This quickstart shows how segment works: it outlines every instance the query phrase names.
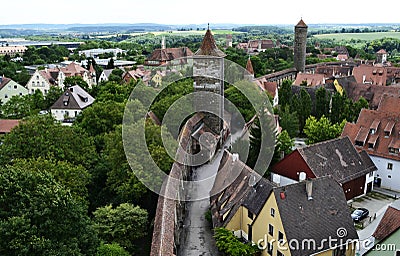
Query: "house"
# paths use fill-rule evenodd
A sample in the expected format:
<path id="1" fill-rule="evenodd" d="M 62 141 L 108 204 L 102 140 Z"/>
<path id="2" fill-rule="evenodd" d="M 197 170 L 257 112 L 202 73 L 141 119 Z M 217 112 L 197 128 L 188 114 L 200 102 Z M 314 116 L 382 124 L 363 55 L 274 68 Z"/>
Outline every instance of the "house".
<path id="1" fill-rule="evenodd" d="M 74 120 L 82 111 L 84 109 L 93 104 L 94 98 L 85 91 L 79 86 L 75 85 L 67 89 L 59 99 L 50 107 L 51 113 L 55 119 L 64 123 L 65 124 L 71 124 Z"/>
<path id="2" fill-rule="evenodd" d="M 377 110 L 362 109 L 356 123 L 347 123 L 344 128 L 341 136 L 348 136 L 352 142 L 359 151 L 366 151 L 378 169 L 375 175 L 375 185 L 379 187 L 400 191 L 400 136 L 400 124 L 399 120 L 400 116 L 400 99 L 398 94 L 394 95 L 383 94 Z"/>
<path id="3" fill-rule="evenodd" d="M 325 84 L 325 76 L 322 74 L 301 73 L 300 73 L 298 73 L 294 82 L 293 81 L 293 85 L 305 85 L 306 82 L 306 86 L 314 86 L 321 85 Z"/>
<path id="4" fill-rule="evenodd" d="M 64 87 L 64 82 L 66 77 L 79 76 L 88 84 L 89 88 L 96 84 L 96 73 L 92 65 L 91 65 L 89 70 L 85 69 L 75 62 L 71 62 L 71 63 L 64 67 L 56 67 L 51 69 L 37 70 L 35 72 L 31 77 L 27 84 L 28 92 L 31 94 L 38 90 L 39 90 L 45 95 L 47 94 L 51 86 L 57 86 L 63 89 Z"/>
<path id="5" fill-rule="evenodd" d="M 264 77 L 260 77 L 260 78 L 255 79 L 256 84 L 264 91 L 268 92 L 268 93 L 272 98 L 272 102 L 271 102 L 273 107 L 275 107 L 279 104 L 278 87 L 277 82 L 273 82 L 269 81 Z"/>
<path id="6" fill-rule="evenodd" d="M 274 48 L 275 46 L 274 41 L 270 39 L 260 39 L 258 40 L 250 40 L 246 43 L 239 43 L 237 46 L 238 49 L 242 49 L 248 53 L 255 53 L 264 52 L 268 49 Z"/>
<path id="7" fill-rule="evenodd" d="M 23 86 L 12 80 L 3 76 L 0 76 L 0 100 L 1 104 L 5 104 L 7 102 L 14 96 L 21 96 L 26 95 L 28 94 L 28 90 Z"/>
<path id="8" fill-rule="evenodd" d="M 400 201 L 398 200 L 389 205 L 375 231 L 372 236 L 374 239 L 375 247 L 364 255 L 371 256 L 391 256 L 396 255 L 393 249 L 381 250 L 373 250 L 379 246 L 379 248 L 389 248 L 389 245 L 396 245 L 398 250 L 400 247 L 400 243 L 399 245 L 400 237 Z"/>
<path id="9" fill-rule="evenodd" d="M 181 64 L 185 64 L 185 60 L 176 60 L 178 59 L 193 56 L 193 52 L 187 47 L 173 48 L 165 48 L 165 40 L 163 37 L 162 47 L 161 49 L 157 49 L 153 51 L 151 55 L 145 60 L 145 66 L 159 66 L 169 64 L 177 65 Z"/>
<path id="10" fill-rule="evenodd" d="M 377 62 L 383 64 L 387 62 L 387 58 L 388 56 L 387 52 L 383 49 L 380 49 L 376 54 Z"/>
<path id="11" fill-rule="evenodd" d="M 18 53 L 21 57 L 23 55 L 28 48 L 26 46 L 14 45 L 12 46 L 0 46 L 0 55 L 7 55 L 11 57 L 15 57 Z"/>
<path id="12" fill-rule="evenodd" d="M 348 137 L 342 137 L 342 138 L 330 140 L 294 150 L 293 152 L 286 156 L 279 162 L 272 166 L 271 178 L 276 184 L 283 185 L 296 183 L 304 176 L 307 178 L 317 178 L 326 176 L 330 176 L 338 182 L 342 186 L 346 199 L 348 200 L 365 194 L 373 190 L 374 173 L 377 169 L 366 151 L 358 152 L 353 145 Z"/>
<path id="13" fill-rule="evenodd" d="M 267 80 L 264 76 L 259 78 L 254 79 L 254 71 L 250 57 L 249 57 L 247 62 L 246 65 L 246 69 L 248 72 L 247 77 L 248 75 L 249 80 L 254 81 L 263 91 L 267 91 L 268 93 L 272 98 L 272 105 L 273 107 L 277 106 L 279 102 L 278 93 L 278 86 L 277 82 L 272 82 Z"/>
<path id="14" fill-rule="evenodd" d="M 246 241 L 252 242 L 262 248 L 261 255 L 297 256 L 304 255 L 355 255 L 355 243 L 358 238 L 342 188 L 332 177 L 324 177 L 306 180 L 281 187 L 277 187 L 254 171 L 239 160 L 237 155 L 231 154 L 225 151 L 220 164 L 210 196 L 210 201 L 213 227 L 223 227 L 231 231 L 238 237 Z M 335 243 L 327 244 L 327 240 L 335 240 Z M 341 231 L 345 231 L 342 235 Z"/>
<path id="15" fill-rule="evenodd" d="M 127 83 L 128 83 L 132 80 L 136 81 L 141 77 L 141 73 L 137 72 L 137 70 L 130 70 L 126 72 L 123 75 L 122 79 Z"/>
<path id="16" fill-rule="evenodd" d="M 0 119 L 0 134 L 3 134 L 10 133 L 12 129 L 18 125 L 20 121 L 21 120 L 4 119 Z"/>
<path id="17" fill-rule="evenodd" d="M 383 86 L 387 85 L 387 68 L 383 67 L 379 67 L 367 65 L 361 65 L 353 68 L 353 74 L 357 82 L 357 83 L 364 84 L 378 85 Z"/>
<path id="18" fill-rule="evenodd" d="M 343 77 L 350 76 L 352 73 L 353 66 L 348 65 L 338 66 L 331 66 L 326 65 L 322 66 L 317 66 L 315 73 L 319 74 L 323 74 L 326 77 L 332 77 L 330 76 L 337 77 Z"/>
<path id="19" fill-rule="evenodd" d="M 97 49 L 91 49 L 87 50 L 79 51 L 79 55 L 83 55 L 87 58 L 98 58 L 99 56 L 107 54 L 111 54 L 113 57 L 117 57 L 118 53 L 120 55 L 126 52 L 126 51 L 123 50 L 118 48 L 108 49 L 103 49 L 99 48 Z"/>
<path id="20" fill-rule="evenodd" d="M 103 82 L 107 82 L 109 79 L 110 74 L 112 73 L 113 69 L 104 69 L 100 75 L 99 78 L 99 83 Z"/>

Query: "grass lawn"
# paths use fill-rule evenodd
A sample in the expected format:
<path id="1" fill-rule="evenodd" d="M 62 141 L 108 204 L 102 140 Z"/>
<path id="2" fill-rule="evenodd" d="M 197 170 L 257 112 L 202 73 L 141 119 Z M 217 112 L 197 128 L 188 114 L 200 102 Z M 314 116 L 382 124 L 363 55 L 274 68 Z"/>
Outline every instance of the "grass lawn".
<path id="1" fill-rule="evenodd" d="M 328 34 L 314 35 L 315 38 L 322 39 L 334 39 L 338 41 L 355 39 L 356 40 L 372 41 L 377 39 L 386 38 L 393 38 L 400 39 L 400 32 L 374 32 L 370 33 L 346 33 Z"/>

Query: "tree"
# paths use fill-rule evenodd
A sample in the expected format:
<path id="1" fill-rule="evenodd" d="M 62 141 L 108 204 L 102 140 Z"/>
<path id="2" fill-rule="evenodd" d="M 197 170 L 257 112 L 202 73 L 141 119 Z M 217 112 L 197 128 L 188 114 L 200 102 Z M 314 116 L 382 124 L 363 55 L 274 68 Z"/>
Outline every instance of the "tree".
<path id="1" fill-rule="evenodd" d="M 2 235 L 0 241 L 0 255 L 93 255 L 98 245 L 98 240 L 86 213 L 87 209 L 86 203 L 78 198 L 74 197 L 66 187 L 56 181 L 52 175 L 46 171 L 39 171 L 25 167 L 8 166 L 0 168 L 0 231 Z"/>
<path id="2" fill-rule="evenodd" d="M 311 98 L 308 92 L 303 88 L 302 88 L 299 95 L 297 96 L 298 100 L 298 111 L 297 111 L 299 122 L 299 129 L 302 134 L 303 130 L 303 129 L 306 122 L 306 119 L 310 116 L 312 107 L 312 103 Z"/>
<path id="3" fill-rule="evenodd" d="M 351 115 L 351 108 L 352 102 L 347 96 L 345 92 L 343 92 L 343 95 L 338 94 L 340 93 L 335 93 L 332 97 L 332 104 L 330 117 L 330 121 L 333 123 L 340 123 L 342 120 L 347 119 L 352 116 Z"/>
<path id="4" fill-rule="evenodd" d="M 323 115 L 318 121 L 314 116 L 310 116 L 306 121 L 306 124 L 304 128 L 304 132 L 307 136 L 306 144 L 311 144 L 336 138 L 340 136 L 342 132 L 344 126 L 347 120 L 343 120 L 339 125 L 338 123 L 332 124 L 330 120 Z"/>
<path id="5" fill-rule="evenodd" d="M 316 97 L 315 110 L 315 114 L 316 118 L 320 119 L 323 115 L 325 116 L 329 116 L 329 115 L 330 95 L 328 93 L 325 88 L 326 87 L 321 87 L 316 90 Z"/>
<path id="6" fill-rule="evenodd" d="M 130 252 L 134 251 L 134 241 L 141 238 L 147 234 L 148 226 L 148 214 L 146 210 L 142 209 L 138 206 L 135 206 L 129 203 L 124 203 L 114 208 L 110 205 L 99 208 L 93 213 L 94 217 L 94 227 L 102 240 L 108 243 L 117 243 Z"/>
<path id="7" fill-rule="evenodd" d="M 102 243 L 98 248 L 97 251 L 96 256 L 130 256 L 131 254 L 118 244 L 117 243 L 107 244 Z"/>
<path id="8" fill-rule="evenodd" d="M 71 87 L 72 86 L 78 85 L 87 92 L 89 90 L 89 86 L 87 82 L 85 82 L 81 76 L 68 76 L 70 77 L 66 77 L 64 81 L 64 87 L 67 88 Z"/>
<path id="9" fill-rule="evenodd" d="M 214 236 L 218 250 L 230 256 L 253 256 L 260 252 L 260 249 L 255 244 L 253 245 L 250 243 L 246 244 L 241 242 L 233 233 L 233 232 L 224 228 L 220 227 L 214 229 Z"/>
<path id="10" fill-rule="evenodd" d="M 46 172 L 52 175 L 55 181 L 62 185 L 66 188 L 70 190 L 72 194 L 81 199 L 86 200 L 88 196 L 88 192 L 87 187 L 91 180 L 91 176 L 87 170 L 81 165 L 75 165 L 65 161 L 58 161 L 54 159 L 45 159 L 40 157 L 35 159 L 15 159 L 13 162 L 13 166 L 22 169 L 27 169 L 38 172 Z"/>
<path id="11" fill-rule="evenodd" d="M 78 116 L 74 125 L 80 127 L 88 133 L 89 135 L 94 136 L 106 133 L 114 130 L 117 125 L 121 125 L 124 113 L 125 104 L 109 100 L 105 102 L 99 102 L 97 101 L 87 108 L 83 110 L 79 116 Z"/>
<path id="12" fill-rule="evenodd" d="M 114 63 L 114 58 L 113 60 L 112 56 L 107 64 L 106 69 L 114 69 L 115 68 Z"/>
<path id="13" fill-rule="evenodd" d="M 350 122 L 355 122 L 357 119 L 359 115 L 359 114 L 363 108 L 368 109 L 369 105 L 368 101 L 364 98 L 361 96 L 358 101 L 353 103 L 351 109 L 351 116 L 350 116 L 347 118 L 346 119 Z"/>
<path id="14" fill-rule="evenodd" d="M 122 76 L 124 72 L 124 71 L 118 68 L 119 69 L 114 69 L 110 75 L 108 79 L 109 79 L 109 81 L 121 84 L 123 80 L 122 81 Z"/>
<path id="15" fill-rule="evenodd" d="M 60 87 L 56 86 L 51 86 L 46 96 L 45 95 L 44 104 L 44 109 L 48 109 L 60 98 L 63 93 L 63 91 Z"/>
<path id="16" fill-rule="evenodd" d="M 91 167 L 96 160 L 96 154 L 93 139 L 86 134 L 83 130 L 78 127 L 63 126 L 59 123 L 55 123 L 53 118 L 49 115 L 43 116 L 34 116 L 24 119 L 18 126 L 14 128 L 12 132 L 4 136 L 3 144 L 0 148 L 0 164 L 6 164 L 11 162 L 17 158 L 36 158 L 41 157 L 46 158 L 54 158 L 55 160 L 66 161 L 78 165 L 80 164 L 87 168 Z"/>
<path id="17" fill-rule="evenodd" d="M 292 81 L 290 80 L 284 80 L 278 92 L 279 97 L 279 101 L 281 108 L 284 108 L 286 105 L 290 105 L 293 95 L 291 87 Z"/>
<path id="18" fill-rule="evenodd" d="M 281 129 L 286 130 L 289 135 L 289 136 L 293 138 L 297 136 L 299 132 L 299 122 L 297 112 L 291 112 L 290 109 L 289 105 L 287 105 L 282 109 L 281 107 L 281 110 L 279 114 L 279 125 L 283 128 Z"/>

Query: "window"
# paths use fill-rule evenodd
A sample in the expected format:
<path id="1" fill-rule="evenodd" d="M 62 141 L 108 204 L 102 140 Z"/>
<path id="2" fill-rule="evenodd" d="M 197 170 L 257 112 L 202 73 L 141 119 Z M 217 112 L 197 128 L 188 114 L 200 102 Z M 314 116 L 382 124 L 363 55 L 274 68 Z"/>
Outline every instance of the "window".
<path id="1" fill-rule="evenodd" d="M 272 255 L 273 251 L 273 244 L 269 242 L 268 244 L 267 253 L 270 255 Z"/>
<path id="2" fill-rule="evenodd" d="M 278 234 L 278 240 L 279 242 L 283 242 L 284 238 L 283 233 L 279 231 Z"/>
<path id="3" fill-rule="evenodd" d="M 336 256 L 346 256 L 346 248 L 337 248 L 333 250 L 333 254 L 331 255 Z"/>
<path id="4" fill-rule="evenodd" d="M 253 216 L 254 218 L 252 211 L 251 213 L 248 209 L 247 213 L 248 211 L 248 219 L 249 217 L 252 221 L 253 220 Z"/>
<path id="5" fill-rule="evenodd" d="M 271 208 L 271 216 L 274 217 L 275 216 L 275 212 L 274 208 Z"/>
<path id="6" fill-rule="evenodd" d="M 4 98 L 8 98 L 8 96 L 9 95 L 5 94 Z"/>
<path id="7" fill-rule="evenodd" d="M 285 256 L 279 251 L 277 251 L 277 256 Z"/>
<path id="8" fill-rule="evenodd" d="M 393 164 L 392 163 L 388 163 L 387 165 L 387 169 L 390 170 L 394 169 L 393 168 Z"/>
<path id="9" fill-rule="evenodd" d="M 388 178 L 391 179 L 391 175 L 388 175 Z"/>
<path id="10" fill-rule="evenodd" d="M 14 85 L 14 89 L 17 89 L 17 85 Z"/>
<path id="11" fill-rule="evenodd" d="M 268 233 L 272 236 L 273 236 L 274 231 L 274 227 L 270 224 L 269 225 Z"/>
<path id="12" fill-rule="evenodd" d="M 369 177 L 372 177 L 373 175 L 373 171 L 369 173 Z"/>

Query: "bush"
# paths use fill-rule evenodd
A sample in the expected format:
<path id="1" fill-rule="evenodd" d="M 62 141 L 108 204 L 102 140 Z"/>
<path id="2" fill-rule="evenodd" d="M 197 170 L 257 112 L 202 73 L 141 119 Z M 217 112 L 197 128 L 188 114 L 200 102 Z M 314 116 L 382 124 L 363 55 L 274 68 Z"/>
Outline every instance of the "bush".
<path id="1" fill-rule="evenodd" d="M 96 256 L 129 256 L 130 254 L 122 247 L 118 244 L 117 243 L 114 243 L 110 244 L 102 244 L 98 247 L 97 251 Z"/>
<path id="2" fill-rule="evenodd" d="M 230 256 L 249 256 L 258 255 L 260 251 L 260 249 L 255 245 L 247 244 L 243 243 L 230 231 L 224 228 L 217 228 L 213 230 L 215 231 L 214 238 L 216 239 L 216 243 L 218 250 Z"/>

